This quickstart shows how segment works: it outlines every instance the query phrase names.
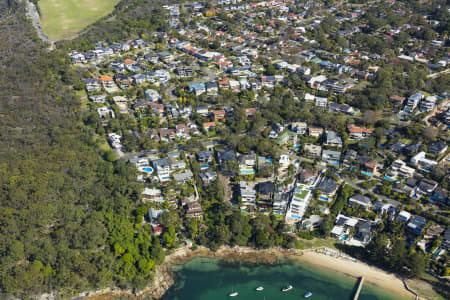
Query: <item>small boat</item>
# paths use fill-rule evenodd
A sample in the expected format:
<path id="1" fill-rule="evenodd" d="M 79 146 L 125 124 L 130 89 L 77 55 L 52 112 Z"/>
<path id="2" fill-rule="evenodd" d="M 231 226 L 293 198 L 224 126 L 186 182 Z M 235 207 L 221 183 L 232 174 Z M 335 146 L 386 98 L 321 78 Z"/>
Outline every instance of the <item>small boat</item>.
<path id="1" fill-rule="evenodd" d="M 228 295 L 231 297 L 233 297 L 238 296 L 238 292 L 233 292 Z"/>
<path id="2" fill-rule="evenodd" d="M 312 293 L 311 292 L 307 292 L 306 294 L 305 292 L 304 298 L 308 298 L 312 296 Z"/>
<path id="3" fill-rule="evenodd" d="M 293 287 L 292 285 L 291 285 L 289 285 L 287 286 L 281 289 L 283 290 L 280 291 L 285 292 L 289 291 L 294 288 Z"/>
<path id="4" fill-rule="evenodd" d="M 256 290 L 256 291 L 260 291 L 264 290 L 264 287 L 260 286 L 261 287 L 257 287 Z"/>

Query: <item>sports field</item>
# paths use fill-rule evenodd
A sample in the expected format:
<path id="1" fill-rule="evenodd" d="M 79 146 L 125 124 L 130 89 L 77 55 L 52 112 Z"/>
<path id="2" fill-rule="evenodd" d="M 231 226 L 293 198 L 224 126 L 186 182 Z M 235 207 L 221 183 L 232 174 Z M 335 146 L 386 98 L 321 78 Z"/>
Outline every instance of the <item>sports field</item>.
<path id="1" fill-rule="evenodd" d="M 57 40 L 73 38 L 80 31 L 90 24 L 94 22 L 98 19 L 107 15 L 113 11 L 114 7 L 120 0 L 40 0 L 38 3 L 41 15 L 40 23 L 44 33 L 51 39 Z"/>

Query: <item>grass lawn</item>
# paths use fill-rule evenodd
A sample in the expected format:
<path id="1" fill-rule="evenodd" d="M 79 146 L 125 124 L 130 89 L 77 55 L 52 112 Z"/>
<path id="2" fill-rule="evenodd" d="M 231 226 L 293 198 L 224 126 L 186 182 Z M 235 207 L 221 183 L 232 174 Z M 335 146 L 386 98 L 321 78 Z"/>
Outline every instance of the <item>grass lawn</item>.
<path id="1" fill-rule="evenodd" d="M 98 19 L 104 17 L 113 11 L 114 7 L 120 0 L 40 0 L 38 4 L 40 9 L 41 15 L 40 23 L 44 33 L 51 39 L 57 40 L 64 39 L 69 39 L 75 37 L 77 33 Z"/>
<path id="2" fill-rule="evenodd" d="M 334 249 L 336 249 L 335 243 L 336 245 L 336 240 L 331 238 L 326 239 L 313 238 L 315 239 L 310 240 L 299 238 L 298 239 L 304 247 L 304 249 L 309 249 L 322 247 L 326 247 Z"/>

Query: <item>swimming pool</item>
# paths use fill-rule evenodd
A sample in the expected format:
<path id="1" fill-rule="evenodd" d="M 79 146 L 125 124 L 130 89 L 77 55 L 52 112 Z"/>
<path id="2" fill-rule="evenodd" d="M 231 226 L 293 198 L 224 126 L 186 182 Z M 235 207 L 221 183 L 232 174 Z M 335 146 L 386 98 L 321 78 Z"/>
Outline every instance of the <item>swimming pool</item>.
<path id="1" fill-rule="evenodd" d="M 254 170 L 253 169 L 249 170 L 245 169 L 244 170 L 240 170 L 240 174 L 249 175 L 254 174 Z"/>
<path id="2" fill-rule="evenodd" d="M 346 240 L 348 239 L 348 235 L 344 235 L 340 238 L 345 241 Z"/>
<path id="3" fill-rule="evenodd" d="M 141 167 L 140 170 L 140 171 L 144 173 L 150 174 L 154 171 L 153 170 L 152 168 L 148 166 L 143 166 L 145 167 Z"/>

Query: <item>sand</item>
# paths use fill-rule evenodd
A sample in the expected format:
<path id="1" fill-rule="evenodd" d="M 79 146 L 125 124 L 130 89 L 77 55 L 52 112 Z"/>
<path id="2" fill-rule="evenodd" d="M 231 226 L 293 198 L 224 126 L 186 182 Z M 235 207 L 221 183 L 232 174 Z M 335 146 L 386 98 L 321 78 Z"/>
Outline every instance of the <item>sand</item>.
<path id="1" fill-rule="evenodd" d="M 415 296 L 411 292 L 407 291 L 401 279 L 394 275 L 377 268 L 358 261 L 355 262 L 345 259 L 314 252 L 304 252 L 304 254 L 294 259 L 304 261 L 311 264 L 330 269 L 355 277 L 359 277 L 364 276 L 365 282 L 369 282 L 381 288 L 392 292 L 408 299 L 415 299 Z"/>

